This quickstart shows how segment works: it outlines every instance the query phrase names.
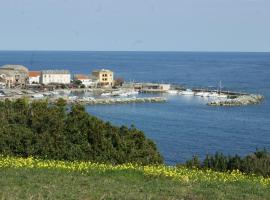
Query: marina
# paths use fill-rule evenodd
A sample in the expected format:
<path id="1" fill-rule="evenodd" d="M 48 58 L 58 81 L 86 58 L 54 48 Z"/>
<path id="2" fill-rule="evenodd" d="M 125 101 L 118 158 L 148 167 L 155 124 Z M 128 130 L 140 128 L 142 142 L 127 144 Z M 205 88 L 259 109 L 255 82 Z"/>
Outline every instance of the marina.
<path id="1" fill-rule="evenodd" d="M 121 78 L 115 78 L 115 74 L 112 70 L 106 69 L 93 70 L 91 74 L 71 74 L 69 70 L 64 69 L 60 70 L 55 69 L 36 71 L 31 71 L 26 67 L 22 65 L 13 65 L 7 64 L 0 67 L 0 85 L 2 89 L 0 91 L 0 99 L 14 99 L 22 97 L 26 97 L 31 100 L 40 99 L 47 99 L 50 101 L 55 101 L 55 99 L 60 98 L 66 99 L 69 104 L 77 103 L 90 105 L 99 104 L 132 103 L 144 103 L 163 102 L 168 100 L 163 97 L 155 97 L 150 94 L 164 94 L 184 96 L 192 96 L 201 97 L 207 99 L 206 105 L 215 106 L 240 106 L 260 103 L 264 99 L 262 95 L 253 95 L 245 93 L 241 93 L 232 91 L 223 91 L 221 84 L 221 80 L 217 89 L 201 88 L 188 88 L 178 84 L 143 82 L 128 82 Z M 151 96 L 144 97 L 140 94 L 147 94 Z M 91 93 L 91 95 L 86 95 L 86 93 Z M 84 94 L 75 94 L 79 92 Z"/>
<path id="2" fill-rule="evenodd" d="M 264 97 L 261 95 L 253 94 L 241 93 L 230 91 L 213 90 L 205 89 L 183 89 L 179 90 L 175 89 L 170 89 L 161 92 L 158 88 L 158 91 L 152 89 L 152 91 L 145 92 L 145 90 L 135 90 L 135 88 L 128 88 L 118 87 L 118 89 L 112 89 L 108 88 L 104 89 L 100 88 L 93 88 L 57 89 L 50 91 L 43 90 L 11 89 L 4 89 L 0 90 L 0 100 L 4 100 L 7 99 L 11 100 L 19 98 L 27 98 L 31 100 L 36 100 L 47 99 L 52 102 L 59 98 L 65 99 L 68 104 L 72 104 L 77 103 L 86 105 L 105 104 L 128 103 L 148 103 L 165 102 L 167 101 L 166 97 L 157 97 L 150 95 L 163 94 L 181 96 L 200 97 L 207 101 L 206 105 L 211 106 L 244 106 L 253 104 L 257 104 L 263 101 Z M 147 93 L 146 97 L 142 94 Z"/>

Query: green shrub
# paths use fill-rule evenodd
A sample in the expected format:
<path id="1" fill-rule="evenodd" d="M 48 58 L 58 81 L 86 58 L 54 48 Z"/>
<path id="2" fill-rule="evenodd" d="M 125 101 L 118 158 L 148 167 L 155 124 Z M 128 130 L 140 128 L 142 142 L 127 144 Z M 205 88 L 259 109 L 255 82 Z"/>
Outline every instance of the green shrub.
<path id="1" fill-rule="evenodd" d="M 255 152 L 243 157 L 237 156 L 239 155 L 231 156 L 226 156 L 221 153 L 218 153 L 218 152 L 214 155 L 207 155 L 205 159 L 201 162 L 200 161 L 198 157 L 194 157 L 190 160 L 188 160 L 185 164 L 185 166 L 190 167 L 194 167 L 202 169 L 211 169 L 224 172 L 225 171 L 230 171 L 238 169 L 242 172 L 249 174 L 254 174 L 261 175 L 265 177 L 270 177 L 270 153 L 265 149 L 261 150 L 257 149 Z"/>
<path id="2" fill-rule="evenodd" d="M 68 107 L 63 99 L 59 99 L 57 103 L 51 105 L 46 101 L 35 101 L 30 103 L 25 99 L 20 99 L 13 101 L 0 102 L 0 154 L 7 155 L 24 156 L 22 157 L 33 156 L 43 158 L 63 160 L 85 160 L 99 162 L 118 164 L 130 162 L 143 164 L 143 165 L 163 162 L 162 158 L 153 142 L 145 138 L 144 133 L 137 129 L 133 126 L 129 128 L 124 126 L 120 127 L 114 126 L 88 114 L 83 106 L 79 105 L 75 105 Z"/>

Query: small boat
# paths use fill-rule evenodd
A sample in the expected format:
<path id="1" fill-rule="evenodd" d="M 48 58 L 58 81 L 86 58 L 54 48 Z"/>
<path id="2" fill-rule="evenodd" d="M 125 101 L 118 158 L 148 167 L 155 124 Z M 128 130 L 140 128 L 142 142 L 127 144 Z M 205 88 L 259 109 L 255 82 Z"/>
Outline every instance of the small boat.
<path id="1" fill-rule="evenodd" d="M 168 90 L 167 93 L 170 94 L 174 95 L 178 94 L 178 90 Z"/>
<path id="2" fill-rule="evenodd" d="M 209 97 L 216 98 L 220 95 L 216 92 L 211 92 L 209 95 Z"/>
<path id="3" fill-rule="evenodd" d="M 4 97 L 5 95 L 1 93 L 0 92 L 0 97 Z"/>
<path id="4" fill-rule="evenodd" d="M 209 97 L 210 95 L 210 93 L 208 92 L 204 92 L 202 96 L 203 97 Z"/>
<path id="5" fill-rule="evenodd" d="M 218 94 L 217 98 L 227 98 L 228 96 L 224 94 Z"/>
<path id="6" fill-rule="evenodd" d="M 42 94 L 45 96 L 49 96 L 53 95 L 49 92 L 46 92 Z"/>
<path id="7" fill-rule="evenodd" d="M 68 99 L 71 100 L 77 100 L 79 98 L 76 96 L 69 96 Z"/>
<path id="8" fill-rule="evenodd" d="M 139 94 L 139 92 L 135 90 L 130 90 L 132 91 L 126 92 L 130 95 L 135 95 Z"/>
<path id="9" fill-rule="evenodd" d="M 115 90 L 117 91 L 112 91 L 111 94 L 111 96 L 119 96 L 120 93 L 121 95 L 122 91 L 120 90 Z"/>
<path id="10" fill-rule="evenodd" d="M 193 95 L 198 96 L 202 97 L 204 94 L 204 92 L 198 92 Z"/>
<path id="11" fill-rule="evenodd" d="M 194 94 L 194 92 L 192 90 L 188 89 L 187 90 L 179 92 L 180 95 L 184 95 L 193 96 Z"/>
<path id="12" fill-rule="evenodd" d="M 33 98 L 43 98 L 45 96 L 42 94 L 34 94 L 30 96 Z"/>
<path id="13" fill-rule="evenodd" d="M 59 95 L 59 92 L 55 91 L 52 91 L 51 94 L 54 95 Z"/>
<path id="14" fill-rule="evenodd" d="M 92 97 L 91 97 L 83 97 L 83 100 L 88 101 L 92 101 L 96 99 Z"/>
<path id="15" fill-rule="evenodd" d="M 110 92 L 105 92 L 100 95 L 102 96 L 111 96 L 113 94 Z"/>
<path id="16" fill-rule="evenodd" d="M 125 92 L 126 93 L 120 93 L 119 96 L 121 97 L 125 97 L 129 96 L 129 94 Z"/>

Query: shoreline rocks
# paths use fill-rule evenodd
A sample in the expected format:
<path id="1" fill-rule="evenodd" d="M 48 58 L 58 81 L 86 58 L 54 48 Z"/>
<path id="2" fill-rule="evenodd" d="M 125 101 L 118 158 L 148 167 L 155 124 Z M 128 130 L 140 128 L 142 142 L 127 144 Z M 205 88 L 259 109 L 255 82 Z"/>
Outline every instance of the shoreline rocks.
<path id="1" fill-rule="evenodd" d="M 109 104 L 107 105 L 114 104 L 119 104 L 138 103 L 162 103 L 167 102 L 167 99 L 162 97 L 152 97 L 138 98 L 134 98 L 130 97 L 132 98 L 117 98 L 99 99 L 90 99 L 86 100 L 86 99 L 67 100 L 67 104 L 74 104 L 78 103 L 84 105 L 104 105 Z M 54 102 L 58 99 L 50 99 L 50 102 Z"/>
<path id="2" fill-rule="evenodd" d="M 232 99 L 220 100 L 219 100 L 212 101 L 206 104 L 209 106 L 244 106 L 253 104 L 257 104 L 261 103 L 264 99 L 265 98 L 261 95 L 258 95 L 252 94 L 250 95 L 242 95 L 238 97 Z"/>

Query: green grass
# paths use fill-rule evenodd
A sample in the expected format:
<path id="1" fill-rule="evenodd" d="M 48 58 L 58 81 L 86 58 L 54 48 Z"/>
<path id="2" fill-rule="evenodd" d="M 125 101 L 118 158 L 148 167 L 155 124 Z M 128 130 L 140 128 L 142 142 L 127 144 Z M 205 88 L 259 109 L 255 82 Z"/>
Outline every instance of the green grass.
<path id="1" fill-rule="evenodd" d="M 19 168 L 0 168 L 0 198 L 3 199 L 90 199 L 177 199 L 233 199 L 237 200 L 242 199 L 252 199 L 256 200 L 266 199 L 270 199 L 270 190 L 269 186 L 265 187 L 261 185 L 251 185 L 247 183 L 241 183 L 237 182 L 231 183 L 208 183 L 204 182 L 192 183 L 184 183 L 178 180 L 173 180 L 170 178 L 145 176 L 142 172 L 132 170 L 110 171 L 101 172 L 98 170 L 93 170 L 86 174 L 74 171 L 70 172 L 58 169 Z"/>

